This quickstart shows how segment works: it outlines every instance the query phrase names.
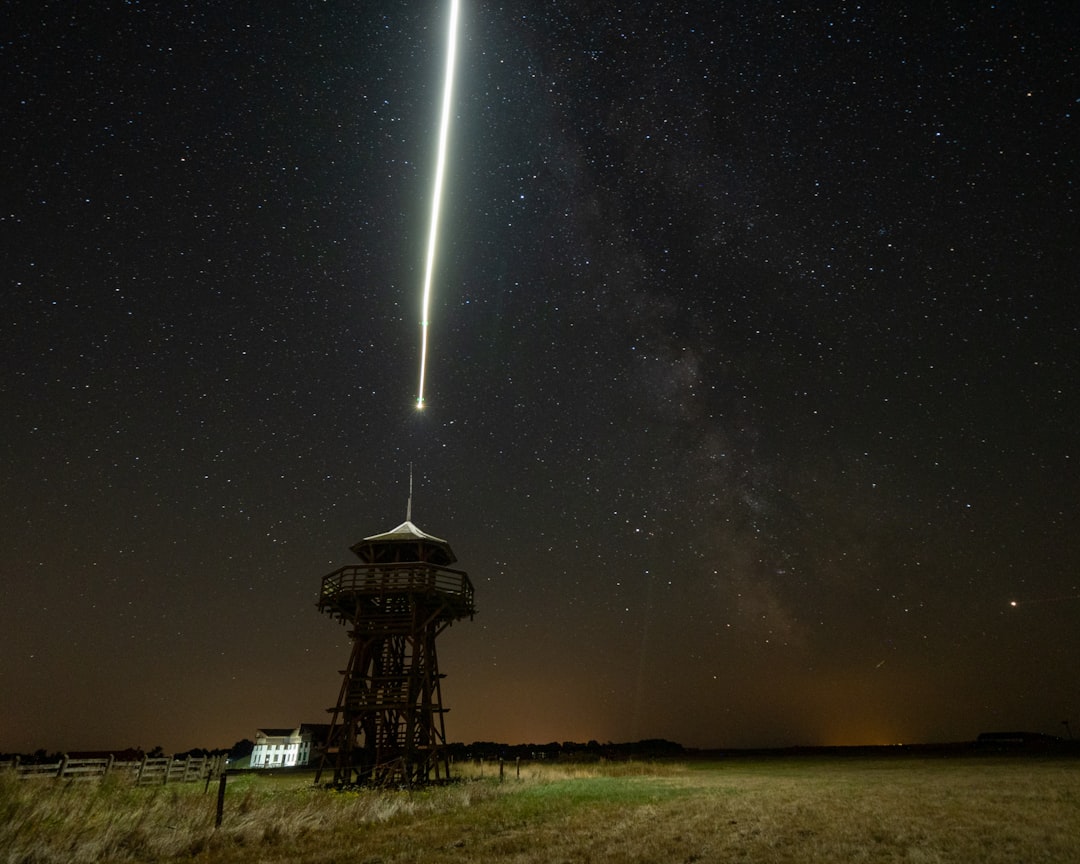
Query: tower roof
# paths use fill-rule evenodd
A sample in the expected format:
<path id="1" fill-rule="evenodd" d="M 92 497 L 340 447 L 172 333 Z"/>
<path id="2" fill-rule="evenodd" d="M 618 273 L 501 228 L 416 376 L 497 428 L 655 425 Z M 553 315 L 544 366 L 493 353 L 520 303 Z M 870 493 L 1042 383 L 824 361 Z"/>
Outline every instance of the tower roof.
<path id="1" fill-rule="evenodd" d="M 405 541 L 426 540 L 441 544 L 448 545 L 446 540 L 427 534 L 410 521 L 406 521 L 387 532 L 370 536 L 363 538 L 363 542 L 398 541 Z"/>
<path id="2" fill-rule="evenodd" d="M 408 519 L 398 526 L 386 532 L 366 537 L 352 546 L 351 550 L 364 561 L 370 563 L 391 561 L 404 562 L 408 561 L 432 563 L 441 566 L 448 566 L 457 560 L 448 542 L 423 531 Z"/>

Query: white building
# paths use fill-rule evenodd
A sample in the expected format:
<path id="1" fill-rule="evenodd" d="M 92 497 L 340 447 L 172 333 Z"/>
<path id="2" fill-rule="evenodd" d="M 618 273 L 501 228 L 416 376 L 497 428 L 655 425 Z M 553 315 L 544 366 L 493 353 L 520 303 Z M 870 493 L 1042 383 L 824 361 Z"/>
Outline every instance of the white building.
<path id="1" fill-rule="evenodd" d="M 302 724 L 295 728 L 269 728 L 257 730 L 249 767 L 260 769 L 285 768 L 305 766 L 311 763 L 315 749 L 320 746 L 327 729 L 326 724 Z"/>

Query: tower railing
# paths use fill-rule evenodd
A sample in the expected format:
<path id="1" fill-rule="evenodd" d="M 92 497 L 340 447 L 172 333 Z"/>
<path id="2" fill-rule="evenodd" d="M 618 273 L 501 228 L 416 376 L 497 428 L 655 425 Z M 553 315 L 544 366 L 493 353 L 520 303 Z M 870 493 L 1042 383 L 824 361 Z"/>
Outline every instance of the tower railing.
<path id="1" fill-rule="evenodd" d="M 357 602 L 363 598 L 386 598 L 398 596 L 437 595 L 441 602 L 448 605 L 448 611 L 455 617 L 471 616 L 475 612 L 472 584 L 466 572 L 430 564 L 407 562 L 352 565 L 345 566 L 323 577 L 318 604 L 320 610 L 351 619 Z"/>

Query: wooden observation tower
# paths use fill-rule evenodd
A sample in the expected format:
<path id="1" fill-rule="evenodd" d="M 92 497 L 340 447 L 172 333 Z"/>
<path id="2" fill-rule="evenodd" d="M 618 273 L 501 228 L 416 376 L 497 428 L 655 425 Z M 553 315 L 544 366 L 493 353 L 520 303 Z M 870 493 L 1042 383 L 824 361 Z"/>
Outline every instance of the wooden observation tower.
<path id="1" fill-rule="evenodd" d="M 343 567 L 322 578 L 318 609 L 351 628 L 352 650 L 336 705 L 333 709 L 326 752 L 314 782 L 319 783 L 324 767 L 333 766 L 335 785 L 416 786 L 449 779 L 441 690 L 435 638 L 454 621 L 475 615 L 473 587 L 466 572 L 449 568 L 457 560 L 447 541 L 426 534 L 410 521 L 411 511 L 405 522 L 390 531 L 368 537 L 350 547 L 363 563 Z"/>

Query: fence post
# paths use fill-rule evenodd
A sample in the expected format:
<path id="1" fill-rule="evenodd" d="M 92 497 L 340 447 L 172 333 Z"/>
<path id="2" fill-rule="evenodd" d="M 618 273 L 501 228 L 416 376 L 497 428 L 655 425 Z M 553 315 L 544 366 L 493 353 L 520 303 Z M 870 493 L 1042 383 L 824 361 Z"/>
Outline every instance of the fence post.
<path id="1" fill-rule="evenodd" d="M 502 757 L 499 757 L 499 778 L 500 784 L 504 779 L 504 761 Z"/>
<path id="2" fill-rule="evenodd" d="M 110 753 L 107 758 L 107 761 L 102 775 L 103 779 L 107 778 L 113 766 L 115 758 L 114 754 Z"/>
<path id="3" fill-rule="evenodd" d="M 223 771 L 220 776 L 217 800 L 216 818 L 215 825 L 215 829 L 220 828 L 223 818 L 223 810 L 226 786 L 227 778 L 227 772 Z"/>
<path id="4" fill-rule="evenodd" d="M 521 759 L 520 757 L 516 757 L 516 779 L 520 779 L 520 769 Z"/>
<path id="5" fill-rule="evenodd" d="M 136 776 L 135 785 L 141 785 L 148 758 L 146 754 L 144 753 Z"/>
<path id="6" fill-rule="evenodd" d="M 68 753 L 63 753 L 58 766 L 56 777 L 62 779 L 68 764 L 69 758 Z"/>

